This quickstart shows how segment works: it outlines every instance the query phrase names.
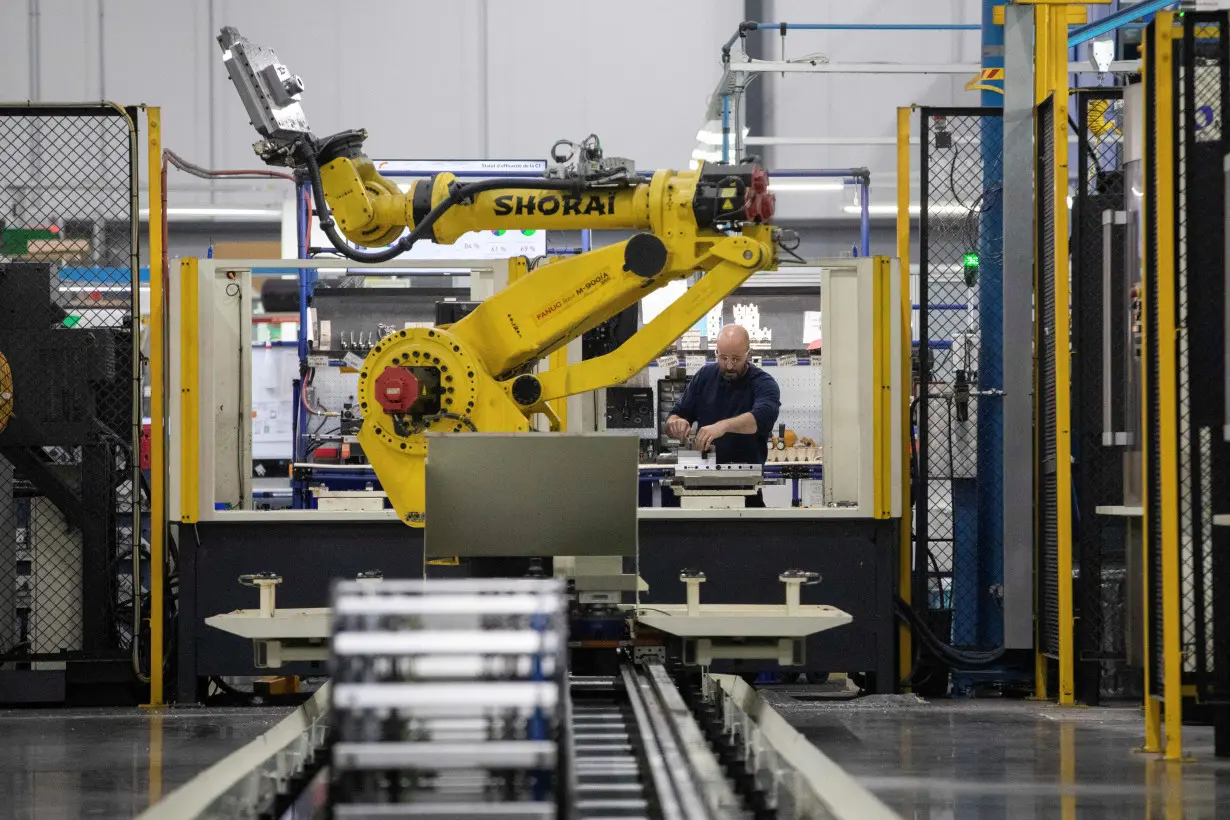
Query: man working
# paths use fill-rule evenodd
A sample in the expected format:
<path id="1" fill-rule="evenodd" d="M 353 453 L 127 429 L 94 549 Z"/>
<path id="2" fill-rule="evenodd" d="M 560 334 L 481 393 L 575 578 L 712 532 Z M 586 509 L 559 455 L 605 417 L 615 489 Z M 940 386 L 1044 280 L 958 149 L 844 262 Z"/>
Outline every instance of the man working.
<path id="1" fill-rule="evenodd" d="M 717 362 L 704 365 L 695 375 L 667 420 L 667 433 L 683 442 L 695 421 L 699 426 L 695 444 L 697 451 L 715 450 L 717 463 L 763 464 L 767 461 L 768 443 L 780 409 L 780 390 L 774 379 L 763 370 L 749 363 L 750 338 L 745 328 L 738 325 L 726 325 L 720 331 L 716 341 Z M 762 498 L 758 495 L 748 499 L 747 506 L 764 506 Z"/>

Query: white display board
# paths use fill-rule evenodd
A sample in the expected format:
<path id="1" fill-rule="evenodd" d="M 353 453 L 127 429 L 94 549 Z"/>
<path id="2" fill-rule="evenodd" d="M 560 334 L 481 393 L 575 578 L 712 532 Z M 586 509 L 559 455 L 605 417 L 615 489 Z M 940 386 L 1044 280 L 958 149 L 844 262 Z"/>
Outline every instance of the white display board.
<path id="1" fill-rule="evenodd" d="M 293 452 L 292 426 L 295 408 L 292 392 L 293 381 L 298 377 L 298 353 L 295 347 L 254 344 L 252 349 L 251 388 L 252 430 L 252 456 L 254 460 L 271 459 L 291 459 Z"/>
<path id="2" fill-rule="evenodd" d="M 439 245 L 426 239 L 418 241 L 410 250 L 399 255 L 399 259 L 433 260 L 480 259 L 505 259 L 517 256 L 537 257 L 546 255 L 547 245 L 546 230 L 490 230 L 464 234 L 452 245 Z M 373 161 L 379 173 L 408 191 L 413 180 L 426 179 L 437 173 L 454 173 L 464 182 L 504 177 L 543 176 L 547 167 L 546 161 L 530 160 L 396 160 L 378 159 Z M 284 258 L 296 258 L 298 245 L 295 204 L 292 199 L 284 210 L 282 246 Z M 334 247 L 321 230 L 318 217 L 313 214 L 309 243 L 311 247 Z"/>

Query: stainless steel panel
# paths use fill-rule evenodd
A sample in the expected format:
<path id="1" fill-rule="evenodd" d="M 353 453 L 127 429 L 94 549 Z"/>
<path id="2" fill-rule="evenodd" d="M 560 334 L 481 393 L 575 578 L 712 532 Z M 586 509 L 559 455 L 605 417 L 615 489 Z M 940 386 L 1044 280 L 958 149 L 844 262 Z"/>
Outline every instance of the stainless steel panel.
<path id="1" fill-rule="evenodd" d="M 1033 361 L 1031 356 L 1004 355 L 1003 439 L 1004 555 L 1004 641 L 1008 648 L 1032 648 L 1034 637 L 1033 546 L 1033 512 L 1031 506 L 1013 501 L 1033 497 Z M 1005 8 L 1005 91 L 1003 121 L 1003 213 L 1008 214 L 1032 214 L 1034 169 L 1033 8 L 1009 4 Z M 1031 219 L 1004 219 L 1003 224 L 1003 347 L 1004 351 L 1029 351 L 1033 345 L 1033 273 L 1034 239 Z"/>
<path id="2" fill-rule="evenodd" d="M 637 538 L 638 440 L 623 435 L 553 435 L 527 433 L 505 434 L 430 435 L 426 473 L 426 550 L 428 556 L 636 555 Z"/>

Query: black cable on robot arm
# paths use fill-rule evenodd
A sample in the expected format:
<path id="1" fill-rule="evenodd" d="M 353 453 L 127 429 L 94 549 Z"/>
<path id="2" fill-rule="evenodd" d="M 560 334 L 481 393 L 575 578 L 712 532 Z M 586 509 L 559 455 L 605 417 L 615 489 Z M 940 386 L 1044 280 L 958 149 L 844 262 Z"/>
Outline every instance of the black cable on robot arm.
<path id="1" fill-rule="evenodd" d="M 428 236 L 435 223 L 448 209 L 479 193 L 500 189 L 551 190 L 564 191 L 579 195 L 589 188 L 583 182 L 571 180 L 532 178 L 491 179 L 455 186 L 448 198 L 437 204 L 409 233 L 402 236 L 391 246 L 381 251 L 365 252 L 353 248 L 337 230 L 324 196 L 319 165 L 312 150 L 308 149 L 304 154 L 316 209 L 322 229 L 337 250 L 349 258 L 359 262 L 378 263 L 392 260 L 409 249 L 420 239 Z"/>

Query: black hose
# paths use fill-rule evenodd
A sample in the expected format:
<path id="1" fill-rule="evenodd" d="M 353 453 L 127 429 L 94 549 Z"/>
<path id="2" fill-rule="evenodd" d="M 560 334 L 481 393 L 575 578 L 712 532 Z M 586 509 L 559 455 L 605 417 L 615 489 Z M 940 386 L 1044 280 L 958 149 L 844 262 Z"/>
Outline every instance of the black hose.
<path id="1" fill-rule="evenodd" d="M 956 669 L 964 669 L 984 667 L 997 663 L 1004 655 L 1007 649 L 1000 647 L 985 651 L 958 650 L 948 645 L 934 634 L 924 620 L 907 604 L 898 596 L 895 601 L 897 616 L 910 625 L 925 647 L 940 660 Z"/>
<path id="2" fill-rule="evenodd" d="M 583 181 L 540 178 L 491 179 L 455 186 L 448 197 L 436 205 L 409 233 L 402 236 L 388 248 L 380 251 L 366 252 L 355 249 L 337 230 L 324 196 L 319 165 L 310 147 L 304 154 L 316 209 L 322 229 L 337 250 L 348 258 L 364 263 L 379 263 L 389 261 L 412 248 L 415 242 L 429 235 L 434 224 L 452 207 L 477 194 L 490 190 L 505 189 L 566 191 L 578 196 L 589 188 Z"/>

